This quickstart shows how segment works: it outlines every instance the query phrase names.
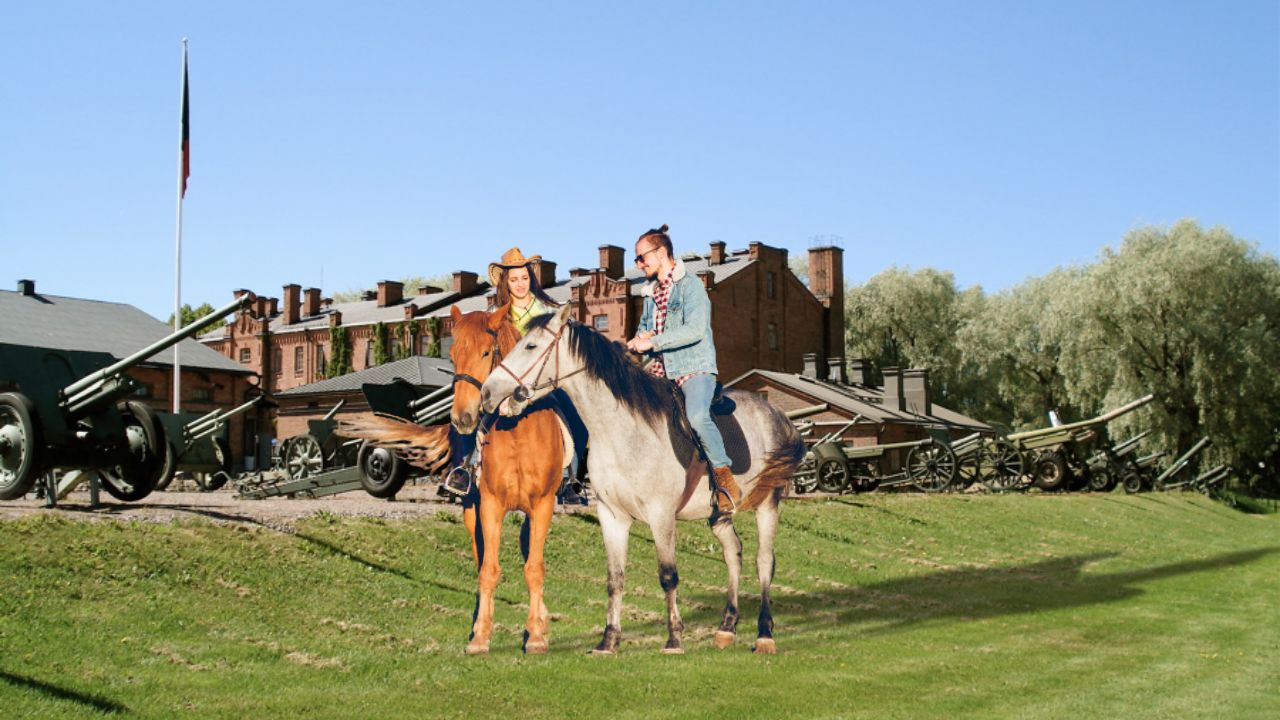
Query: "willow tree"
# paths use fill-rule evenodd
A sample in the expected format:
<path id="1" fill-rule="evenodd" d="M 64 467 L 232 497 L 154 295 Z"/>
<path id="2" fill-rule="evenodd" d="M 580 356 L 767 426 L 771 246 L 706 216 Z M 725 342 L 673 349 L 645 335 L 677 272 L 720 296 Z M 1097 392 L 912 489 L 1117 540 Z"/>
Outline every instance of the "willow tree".
<path id="1" fill-rule="evenodd" d="M 1166 450 L 1183 453 L 1204 434 L 1214 438 L 1216 460 L 1238 464 L 1264 449 L 1280 419 L 1280 262 L 1222 228 L 1205 229 L 1189 219 L 1166 229 L 1148 226 L 1129 233 L 1118 248 L 1105 248 L 1098 262 L 1090 266 L 1063 311 L 1078 324 L 1062 337 L 1063 365 L 1068 392 L 1080 406 L 1096 410 L 1152 393 L 1156 396 L 1155 409 L 1128 417 L 1123 425 L 1152 428 Z"/>

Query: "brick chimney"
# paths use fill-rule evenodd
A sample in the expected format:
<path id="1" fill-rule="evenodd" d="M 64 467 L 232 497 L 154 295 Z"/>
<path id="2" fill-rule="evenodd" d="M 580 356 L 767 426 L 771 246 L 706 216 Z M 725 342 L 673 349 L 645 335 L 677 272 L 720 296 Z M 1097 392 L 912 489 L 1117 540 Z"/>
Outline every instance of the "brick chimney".
<path id="1" fill-rule="evenodd" d="M 844 347 L 844 315 L 843 249 L 835 246 L 814 247 L 809 250 L 809 289 L 825 308 L 824 347 L 828 356 L 840 353 Z"/>
<path id="2" fill-rule="evenodd" d="M 30 279 L 20 279 L 17 284 L 18 292 L 25 296 L 35 296 L 35 281 Z"/>
<path id="3" fill-rule="evenodd" d="M 555 275 L 557 263 L 543 259 L 538 263 L 534 267 L 539 286 L 545 289 L 555 284 Z"/>
<path id="4" fill-rule="evenodd" d="M 287 325 L 296 324 L 299 320 L 301 308 L 301 287 L 296 284 L 289 284 L 282 287 L 283 303 L 283 313 L 282 324 Z"/>
<path id="5" fill-rule="evenodd" d="M 802 357 L 804 368 L 802 374 L 806 378 L 819 379 L 818 370 L 818 364 L 817 360 L 818 356 L 816 353 L 804 353 Z"/>
<path id="6" fill-rule="evenodd" d="M 418 295 L 422 296 L 439 293 L 443 292 L 443 288 L 429 285 L 423 285 L 418 288 Z"/>
<path id="7" fill-rule="evenodd" d="M 906 410 L 903 394 L 903 379 L 900 369 L 895 367 L 887 367 L 882 370 L 884 384 L 883 389 L 883 407 L 890 410 L 901 411 Z"/>
<path id="8" fill-rule="evenodd" d="M 412 303 L 405 304 L 403 309 L 404 313 L 404 318 L 407 322 L 413 319 L 417 310 L 416 306 Z"/>
<path id="9" fill-rule="evenodd" d="M 702 270 L 696 274 L 703 283 L 706 290 L 711 291 L 715 286 L 715 275 L 713 271 L 707 270 Z"/>
<path id="10" fill-rule="evenodd" d="M 828 360 L 828 373 L 827 378 L 832 382 L 846 385 L 845 362 L 843 357 L 830 357 Z"/>
<path id="11" fill-rule="evenodd" d="M 308 288 L 304 290 L 303 296 L 302 317 L 314 317 L 320 313 L 321 305 L 321 292 L 319 288 Z"/>
<path id="12" fill-rule="evenodd" d="M 452 278 L 452 291 L 467 296 L 472 294 L 476 291 L 478 284 L 478 275 L 473 272 L 460 270 L 453 273 Z"/>
<path id="13" fill-rule="evenodd" d="M 273 297 L 268 299 L 268 316 L 273 317 L 280 313 L 280 307 L 279 298 Z"/>
<path id="14" fill-rule="evenodd" d="M 599 247 L 599 267 L 604 269 L 606 276 L 612 279 L 618 279 L 624 276 L 625 253 L 624 249 L 620 247 L 612 245 L 603 245 Z"/>
<path id="15" fill-rule="evenodd" d="M 722 241 L 715 241 L 710 244 L 710 252 L 708 261 L 710 265 L 715 265 L 724 264 L 726 257 L 726 243 Z"/>
<path id="16" fill-rule="evenodd" d="M 929 370 L 922 368 L 912 368 L 903 371 L 902 378 L 903 393 L 906 409 L 911 412 L 920 415 L 931 415 L 932 410 L 928 378 Z"/>
<path id="17" fill-rule="evenodd" d="M 864 358 L 855 358 L 848 361 L 850 369 L 848 380 L 849 384 L 866 386 L 870 385 L 870 371 L 869 362 Z"/>
<path id="18" fill-rule="evenodd" d="M 338 327 L 342 325 L 342 312 L 334 310 L 329 316 L 329 327 Z"/>
<path id="19" fill-rule="evenodd" d="M 377 285 L 377 307 L 381 308 L 395 305 L 400 303 L 403 299 L 403 282 L 388 280 L 382 280 Z"/>

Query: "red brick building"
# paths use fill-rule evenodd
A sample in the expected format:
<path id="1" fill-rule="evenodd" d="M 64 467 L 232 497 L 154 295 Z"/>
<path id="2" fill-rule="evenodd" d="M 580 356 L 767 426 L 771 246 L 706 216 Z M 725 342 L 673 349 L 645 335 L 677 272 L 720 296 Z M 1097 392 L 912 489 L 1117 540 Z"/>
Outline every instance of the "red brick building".
<path id="1" fill-rule="evenodd" d="M 449 288 L 424 287 L 414 296 L 405 296 L 401 282 L 383 281 L 361 301 L 337 304 L 322 298 L 320 289 L 285 285 L 280 299 L 260 295 L 256 306 L 241 312 L 224 328 L 200 338 L 206 345 L 262 377 L 264 389 L 274 394 L 325 379 L 325 369 L 337 341 L 350 347 L 352 372 L 376 366 L 379 346 L 390 360 L 425 354 L 437 346 L 441 357 L 448 358 L 451 308 L 464 312 L 492 309 L 494 290 L 476 272 L 457 271 Z M 820 247 L 809 250 L 809 288 L 790 271 L 787 250 L 753 242 L 746 250 L 728 252 L 723 242 L 714 242 L 706 252 L 681 255 L 690 273 L 703 280 L 712 301 L 714 332 L 722 378 L 732 378 L 755 368 L 799 373 L 804 352 L 833 357 L 843 355 L 843 257 L 839 247 Z M 546 258 L 534 268 L 544 289 L 556 302 L 573 304 L 579 321 L 590 324 L 614 340 L 632 336 L 644 304 L 639 290 L 645 281 L 622 247 L 606 245 L 599 247 L 597 268 L 571 268 L 567 278 L 557 277 L 557 263 Z"/>

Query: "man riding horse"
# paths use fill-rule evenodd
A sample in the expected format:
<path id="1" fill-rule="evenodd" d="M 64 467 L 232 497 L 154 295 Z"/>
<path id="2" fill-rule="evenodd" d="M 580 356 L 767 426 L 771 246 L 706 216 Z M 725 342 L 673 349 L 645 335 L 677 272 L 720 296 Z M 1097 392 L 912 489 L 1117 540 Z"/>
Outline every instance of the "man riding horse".
<path id="1" fill-rule="evenodd" d="M 650 280 L 643 289 L 644 305 L 636 336 L 626 343 L 629 350 L 650 356 L 649 371 L 656 376 L 671 378 L 683 391 L 687 418 L 704 449 L 711 469 L 711 480 L 717 507 L 722 515 L 732 515 L 743 496 L 732 472 L 721 434 L 713 420 L 710 408 L 716 391 L 718 371 L 711 322 L 711 302 L 703 284 L 697 277 L 688 274 L 684 262 L 675 258 L 667 224 L 648 230 L 636 242 L 636 263 Z"/>

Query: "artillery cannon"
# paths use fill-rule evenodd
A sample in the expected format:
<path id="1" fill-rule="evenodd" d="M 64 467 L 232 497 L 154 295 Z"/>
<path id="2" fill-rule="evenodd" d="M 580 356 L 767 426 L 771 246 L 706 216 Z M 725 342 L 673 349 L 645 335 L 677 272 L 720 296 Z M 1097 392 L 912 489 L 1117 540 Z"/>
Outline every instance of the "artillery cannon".
<path id="1" fill-rule="evenodd" d="M 826 492 L 871 491 L 881 487 L 897 487 L 909 485 L 926 492 L 942 492 L 952 483 L 956 472 L 956 457 L 947 443 L 933 437 L 912 441 L 862 446 L 841 445 L 838 441 L 845 431 L 863 418 L 857 414 L 852 420 L 818 440 L 809 450 L 794 479 L 797 492 L 802 493 L 818 490 Z M 900 455 L 904 450 L 905 458 L 900 472 L 886 472 L 886 459 Z"/>
<path id="2" fill-rule="evenodd" d="M 308 433 L 288 438 L 283 443 L 280 452 L 286 472 L 291 479 L 298 480 L 319 474 L 327 470 L 353 465 L 359 440 L 344 439 L 336 433 L 338 422 L 333 418 L 345 404 L 346 400 L 341 400 L 321 419 L 308 420 Z"/>
<path id="3" fill-rule="evenodd" d="M 1179 475 L 1189 468 L 1193 458 L 1212 444 L 1212 440 L 1206 436 L 1194 444 L 1182 455 L 1177 458 L 1169 467 L 1149 481 L 1145 478 L 1136 489 L 1132 489 L 1129 483 L 1124 484 L 1127 492 L 1135 492 L 1152 489 L 1161 491 L 1191 486 L 1196 482 L 1197 478 L 1192 478 L 1180 481 L 1176 480 Z"/>
<path id="4" fill-rule="evenodd" d="M 451 385 L 445 385 L 425 395 L 418 387 L 402 379 L 397 379 L 390 384 L 363 384 L 362 390 L 371 409 L 376 413 L 391 415 L 425 426 L 447 421 L 452 406 L 453 394 Z M 382 498 L 394 497 L 408 478 L 412 468 L 391 450 L 362 441 L 356 453 L 362 487 L 372 496 Z"/>
<path id="5" fill-rule="evenodd" d="M 1101 449 L 1085 461 L 1087 489 L 1096 492 L 1111 492 L 1125 476 L 1137 469 L 1131 457 L 1141 441 L 1150 434 L 1151 430 L 1146 430 L 1126 440 Z"/>
<path id="6" fill-rule="evenodd" d="M 232 455 L 224 431 L 230 419 L 257 405 L 265 396 L 260 395 L 231 410 L 218 409 L 203 415 L 160 413 L 159 417 L 164 429 L 168 446 L 165 459 L 165 469 L 156 487 L 157 491 L 166 489 L 178 471 L 193 473 L 200 488 L 205 491 L 219 490 L 229 479 L 232 469 Z"/>
<path id="7" fill-rule="evenodd" d="M 1030 468 L 1034 484 L 1041 489 L 1049 491 L 1067 489 L 1074 475 L 1083 476 L 1086 472 L 1085 465 L 1081 458 L 1080 448 L 1096 436 L 1096 430 L 1116 419 L 1150 403 L 1154 399 L 1154 395 L 1150 394 L 1094 418 L 1040 429 L 1011 434 L 1004 439 L 1022 456 L 1024 468 Z"/>
<path id="8" fill-rule="evenodd" d="M 96 474 L 109 494 L 122 501 L 137 501 L 152 492 L 165 470 L 166 440 L 163 426 L 156 412 L 141 402 L 126 400 L 140 385 L 125 373 L 150 357 L 194 335 L 226 315 L 253 302 L 254 295 L 246 293 L 233 302 L 117 362 L 109 353 L 59 350 L 0 344 L 0 386 L 14 386 L 17 391 L 0 393 L 0 500 L 16 499 L 28 493 L 41 475 L 58 468 L 76 469 Z"/>

